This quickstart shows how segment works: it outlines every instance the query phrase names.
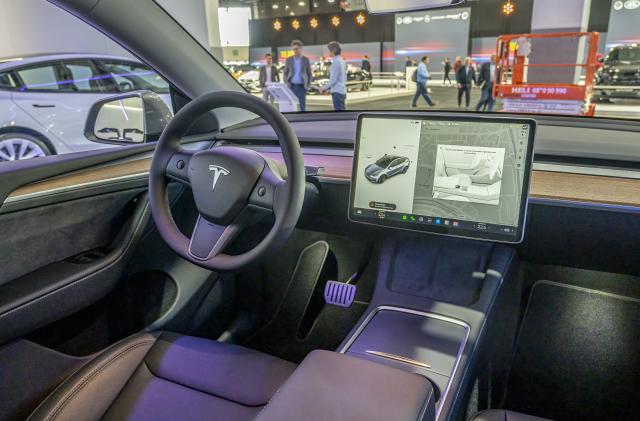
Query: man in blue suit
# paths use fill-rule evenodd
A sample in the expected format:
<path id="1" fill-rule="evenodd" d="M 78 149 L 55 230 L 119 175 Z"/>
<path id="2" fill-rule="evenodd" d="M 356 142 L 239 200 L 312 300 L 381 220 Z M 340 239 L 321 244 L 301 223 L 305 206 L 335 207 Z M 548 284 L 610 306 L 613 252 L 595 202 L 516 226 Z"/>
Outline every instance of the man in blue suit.
<path id="1" fill-rule="evenodd" d="M 312 74 L 310 61 L 307 57 L 302 55 L 303 44 L 300 40 L 295 40 L 290 44 L 294 54 L 286 59 L 284 71 L 284 80 L 298 99 L 301 111 L 306 111 L 306 95 L 310 87 L 312 79 Z"/>

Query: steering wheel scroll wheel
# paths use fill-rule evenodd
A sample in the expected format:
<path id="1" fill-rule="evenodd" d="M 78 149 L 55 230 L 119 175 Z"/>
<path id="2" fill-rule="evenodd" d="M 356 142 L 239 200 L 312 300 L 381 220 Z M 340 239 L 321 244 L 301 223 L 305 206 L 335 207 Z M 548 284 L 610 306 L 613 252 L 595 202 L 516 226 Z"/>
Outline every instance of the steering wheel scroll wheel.
<path id="1" fill-rule="evenodd" d="M 157 143 L 151 164 L 149 184 L 149 198 L 153 217 L 160 234 L 169 246 L 182 257 L 202 267 L 216 271 L 233 271 L 254 263 L 267 252 L 275 250 L 286 241 L 294 229 L 299 217 L 304 199 L 305 181 L 304 161 L 296 134 L 283 115 L 267 102 L 248 94 L 236 92 L 213 92 L 204 94 L 190 102 L 179 111 L 165 129 Z M 260 117 L 273 128 L 278 138 L 287 171 L 286 178 L 274 163 L 251 149 L 231 146 L 220 146 L 205 150 L 191 152 L 182 148 L 180 141 L 194 121 L 205 113 L 221 107 L 239 108 L 252 112 Z M 176 180 L 191 187 L 199 214 L 191 238 L 187 238 L 177 227 L 172 217 L 167 194 L 168 179 Z M 265 211 L 272 212 L 275 217 L 275 222 L 268 233 L 258 245 L 242 254 L 235 255 L 225 254 L 224 250 L 242 230 L 254 222 L 256 214 Z"/>

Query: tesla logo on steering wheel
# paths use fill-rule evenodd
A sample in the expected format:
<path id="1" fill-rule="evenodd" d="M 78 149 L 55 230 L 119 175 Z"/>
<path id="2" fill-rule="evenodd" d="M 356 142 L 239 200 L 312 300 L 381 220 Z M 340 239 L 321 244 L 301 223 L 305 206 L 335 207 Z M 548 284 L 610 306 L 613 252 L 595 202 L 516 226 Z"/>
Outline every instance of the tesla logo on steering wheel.
<path id="1" fill-rule="evenodd" d="M 221 176 L 226 176 L 230 174 L 230 171 L 223 167 L 211 164 L 210 166 L 209 164 L 209 170 L 214 173 L 213 174 L 213 179 L 212 190 L 213 192 Z"/>

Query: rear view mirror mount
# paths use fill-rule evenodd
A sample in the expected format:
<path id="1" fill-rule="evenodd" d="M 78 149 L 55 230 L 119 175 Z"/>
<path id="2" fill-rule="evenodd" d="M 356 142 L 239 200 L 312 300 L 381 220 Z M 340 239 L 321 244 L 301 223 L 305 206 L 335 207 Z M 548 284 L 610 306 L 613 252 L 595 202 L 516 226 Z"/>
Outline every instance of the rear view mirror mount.
<path id="1" fill-rule="evenodd" d="M 415 11 L 440 8 L 452 6 L 462 6 L 467 0 L 365 0 L 367 11 L 372 14 L 376 14 L 393 13 Z"/>

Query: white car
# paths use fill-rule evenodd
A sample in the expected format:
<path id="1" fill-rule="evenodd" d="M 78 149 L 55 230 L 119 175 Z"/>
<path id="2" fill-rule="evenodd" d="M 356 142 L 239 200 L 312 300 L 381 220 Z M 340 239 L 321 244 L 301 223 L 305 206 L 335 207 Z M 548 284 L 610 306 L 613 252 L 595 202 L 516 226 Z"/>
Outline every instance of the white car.
<path id="1" fill-rule="evenodd" d="M 172 109 L 168 82 L 147 66 L 131 58 L 91 54 L 59 54 L 16 58 L 0 60 L 0 162 L 24 159 L 107 147 L 109 145 L 90 141 L 85 136 L 85 124 L 90 107 L 98 100 L 125 92 L 144 90 L 157 92 Z"/>

